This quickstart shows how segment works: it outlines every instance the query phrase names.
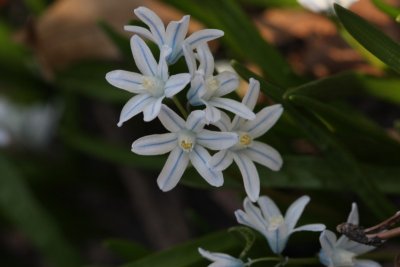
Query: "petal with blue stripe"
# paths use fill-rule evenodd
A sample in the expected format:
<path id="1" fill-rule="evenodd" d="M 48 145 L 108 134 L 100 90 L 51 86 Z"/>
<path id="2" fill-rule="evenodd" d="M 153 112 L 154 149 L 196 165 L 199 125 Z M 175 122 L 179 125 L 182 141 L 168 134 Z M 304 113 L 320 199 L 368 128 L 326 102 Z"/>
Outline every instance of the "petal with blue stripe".
<path id="1" fill-rule="evenodd" d="M 146 106 L 150 104 L 151 102 L 155 100 L 151 95 L 145 94 L 141 94 L 133 97 L 126 103 L 122 109 L 120 116 L 119 123 L 118 121 L 118 126 L 121 127 L 123 123 L 131 118 L 144 110 Z"/>
<path id="2" fill-rule="evenodd" d="M 241 129 L 244 131 L 249 133 L 254 139 L 266 133 L 277 121 L 280 117 L 283 111 L 283 109 L 281 105 L 280 104 L 277 104 L 264 108 L 256 114 L 256 118 L 252 121 L 248 121 L 242 125 Z"/>
<path id="3" fill-rule="evenodd" d="M 191 77 L 190 74 L 186 73 L 180 73 L 182 74 L 171 75 L 165 84 L 165 96 L 169 98 L 173 97 L 175 95 L 184 89 L 186 85 L 190 82 Z"/>
<path id="4" fill-rule="evenodd" d="M 199 145 L 195 145 L 194 149 L 192 151 L 189 156 L 190 156 L 190 160 L 193 166 L 198 172 L 209 184 L 213 186 L 218 187 L 222 186 L 224 181 L 223 178 L 222 172 L 211 169 L 208 165 L 208 163 L 211 157 L 207 150 L 201 146 Z"/>
<path id="5" fill-rule="evenodd" d="M 277 171 L 281 169 L 283 162 L 282 158 L 279 152 L 272 147 L 268 145 L 258 141 L 253 141 L 252 145 L 246 149 L 243 149 L 242 152 L 243 153 L 248 156 L 251 160 L 269 168 L 272 170 Z"/>
<path id="6" fill-rule="evenodd" d="M 165 128 L 171 132 L 177 132 L 184 128 L 185 126 L 185 121 L 171 109 L 167 106 L 163 104 L 160 112 L 158 116 L 159 119 Z"/>
<path id="7" fill-rule="evenodd" d="M 257 169 L 253 162 L 247 156 L 240 153 L 234 153 L 233 156 L 235 162 L 239 168 L 240 172 L 241 172 L 246 193 L 250 200 L 254 202 L 259 198 L 260 188 L 260 181 Z"/>
<path id="8" fill-rule="evenodd" d="M 173 150 L 177 145 L 177 133 L 166 133 L 164 134 L 156 134 L 143 137 L 136 140 L 132 145 L 132 152 L 141 155 L 159 155 L 167 153 Z"/>
<path id="9" fill-rule="evenodd" d="M 186 15 L 179 21 L 173 21 L 169 23 L 166 29 L 166 44 L 170 47 L 172 48 L 172 52 L 168 58 L 168 62 L 171 64 L 175 62 L 177 60 L 176 55 L 182 51 L 182 43 L 185 38 L 187 34 L 189 24 L 190 16 Z"/>
<path id="10" fill-rule="evenodd" d="M 224 71 L 214 77 L 218 80 L 219 87 L 214 94 L 214 96 L 219 97 L 223 96 L 232 92 L 238 88 L 239 84 L 239 80 L 238 75 L 234 73 L 229 71 Z"/>
<path id="11" fill-rule="evenodd" d="M 157 99 L 155 99 L 146 106 L 143 111 L 144 117 L 144 121 L 148 122 L 153 120 L 154 119 L 159 115 L 164 97 L 160 97 Z"/>
<path id="12" fill-rule="evenodd" d="M 205 124 L 205 112 L 200 110 L 195 110 L 190 113 L 188 117 L 185 125 L 186 129 L 191 130 L 189 131 L 197 132 L 203 128 Z"/>
<path id="13" fill-rule="evenodd" d="M 212 54 L 207 43 L 201 43 L 197 48 L 197 53 L 199 60 L 200 64 L 199 65 L 199 70 L 200 70 L 204 73 L 205 77 L 209 77 L 213 75 L 214 69 L 214 59 Z"/>
<path id="14" fill-rule="evenodd" d="M 309 203 L 311 197 L 307 196 L 302 196 L 292 203 L 286 212 L 285 217 L 285 221 L 289 231 L 292 231 L 297 223 L 304 210 L 305 206 Z"/>
<path id="15" fill-rule="evenodd" d="M 219 151 L 212 156 L 210 162 L 209 161 L 209 166 L 214 169 L 220 171 L 222 171 L 229 167 L 232 164 L 233 160 L 233 153 L 228 150 L 223 150 Z"/>
<path id="16" fill-rule="evenodd" d="M 151 32 L 152 32 L 154 41 L 161 47 L 165 42 L 165 27 L 161 19 L 151 10 L 145 7 L 139 7 L 134 10 L 134 12 L 138 18 L 142 21 L 149 27 Z"/>
<path id="17" fill-rule="evenodd" d="M 124 30 L 130 32 L 132 32 L 139 35 L 140 36 L 151 41 L 156 42 L 156 41 L 153 36 L 151 32 L 145 28 L 143 27 L 130 25 L 126 25 L 125 27 L 124 25 Z"/>
<path id="18" fill-rule="evenodd" d="M 226 132 L 220 132 L 212 131 L 205 129 L 197 133 L 196 142 L 201 145 L 209 149 L 213 150 L 217 150 L 226 149 L 231 147 L 235 145 L 238 141 L 238 136 L 236 133 Z"/>
<path id="19" fill-rule="evenodd" d="M 138 94 L 141 93 L 145 92 L 142 85 L 143 75 L 137 73 L 121 70 L 113 70 L 115 71 L 108 72 L 106 75 L 106 80 L 112 85 L 118 88 L 125 90 L 129 92 Z"/>
<path id="20" fill-rule="evenodd" d="M 136 65 L 140 71 L 143 75 L 152 77 L 156 77 L 158 73 L 158 65 L 154 57 L 149 48 L 146 44 L 138 35 L 134 35 L 131 39 L 131 47 L 133 55 Z"/>
<path id="21" fill-rule="evenodd" d="M 181 178 L 189 162 L 189 158 L 188 154 L 178 147 L 175 147 L 171 152 L 166 162 L 157 179 L 157 183 L 160 189 L 165 192 L 171 190 L 177 185 Z"/>
<path id="22" fill-rule="evenodd" d="M 212 105 L 218 108 L 226 110 L 246 119 L 252 120 L 256 117 L 254 113 L 251 110 L 241 103 L 231 99 L 225 98 L 213 97 L 207 104 Z"/>

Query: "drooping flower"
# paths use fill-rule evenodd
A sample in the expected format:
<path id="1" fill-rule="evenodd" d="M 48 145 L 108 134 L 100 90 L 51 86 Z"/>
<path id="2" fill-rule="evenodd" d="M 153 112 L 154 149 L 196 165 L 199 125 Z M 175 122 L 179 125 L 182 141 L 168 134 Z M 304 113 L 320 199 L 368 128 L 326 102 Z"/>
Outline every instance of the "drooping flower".
<path id="1" fill-rule="evenodd" d="M 139 7 L 134 10 L 134 12 L 139 19 L 148 26 L 150 30 L 143 27 L 127 25 L 124 29 L 139 35 L 156 43 L 160 49 L 165 46 L 171 49 L 171 53 L 167 56 L 166 60 L 168 64 L 173 64 L 183 55 L 182 48 L 183 41 L 192 48 L 196 48 L 199 44 L 207 42 L 223 36 L 224 32 L 216 29 L 205 29 L 192 33 L 189 37 L 185 39 L 188 31 L 190 16 L 188 15 L 184 16 L 180 21 L 172 21 L 165 27 L 161 19 L 151 10 L 145 7 Z"/>
<path id="2" fill-rule="evenodd" d="M 136 35 L 131 38 L 131 48 L 136 65 L 142 74 L 121 70 L 112 71 L 106 74 L 107 81 L 114 86 L 132 93 L 137 94 L 129 100 L 122 109 L 118 126 L 121 126 L 123 123 L 139 113 L 143 112 L 145 121 L 150 121 L 157 117 L 161 109 L 162 102 L 165 97 L 171 98 L 182 90 L 190 81 L 190 74 L 186 73 L 177 74 L 169 76 L 168 69 L 166 62 L 166 58 L 171 52 L 170 48 L 163 46 L 161 49 L 159 62 L 158 65 L 147 44 L 138 36 Z"/>
<path id="3" fill-rule="evenodd" d="M 302 5 L 304 7 L 314 12 L 319 13 L 324 13 L 322 12 L 329 13 L 333 13 L 334 11 L 333 6 L 335 3 L 340 5 L 346 8 L 348 8 L 353 4 L 359 0 L 298 0 L 298 3 Z"/>
<path id="4" fill-rule="evenodd" d="M 239 259 L 233 257 L 227 254 L 221 253 L 213 253 L 208 251 L 201 248 L 197 249 L 201 255 L 205 258 L 213 262 L 207 267 L 245 267 L 245 265 L 243 261 Z"/>
<path id="5" fill-rule="evenodd" d="M 236 115 L 231 122 L 228 116 L 224 113 L 219 121 L 214 124 L 223 131 L 236 132 L 239 136 L 238 143 L 234 146 L 225 150 L 221 150 L 215 154 L 210 162 L 210 166 L 217 170 L 225 170 L 234 160 L 239 168 L 242 175 L 245 189 L 247 194 L 251 201 L 255 202 L 258 198 L 260 191 L 260 182 L 258 173 L 254 161 L 275 171 L 279 170 L 282 165 L 282 158 L 278 151 L 267 144 L 254 140 L 267 132 L 276 122 L 284 111 L 281 105 L 277 104 L 264 108 L 258 112 L 254 120 L 246 120 Z M 246 105 L 250 110 L 254 110 L 260 89 L 260 85 L 258 81 L 251 78 L 249 82 L 249 88 L 245 96 L 242 101 L 243 105 Z"/>
<path id="6" fill-rule="evenodd" d="M 320 241 L 322 249 L 319 255 L 320 262 L 326 266 L 331 267 L 380 267 L 381 265 L 375 261 L 367 260 L 359 260 L 354 257 L 368 252 L 376 248 L 374 246 L 370 246 L 353 241 L 348 238 L 343 234 L 338 240 L 335 234 L 328 230 L 326 230 L 320 234 Z M 355 225 L 359 225 L 359 216 L 357 207 L 356 203 L 353 203 L 351 211 L 348 217 L 347 222 Z"/>
<path id="7" fill-rule="evenodd" d="M 325 229 L 325 225 L 321 224 L 311 224 L 305 225 L 295 228 L 296 225 L 305 207 L 310 200 L 309 196 L 303 196 L 296 200 L 288 209 L 284 217 L 272 199 L 266 196 L 261 196 L 257 202 L 259 207 L 255 206 L 247 197 L 244 201 L 244 210 L 239 210 L 235 211 L 235 215 L 239 223 L 252 228 L 264 235 L 267 240 L 272 251 L 276 254 L 280 254 L 284 249 L 289 238 L 292 233 L 302 231 L 322 231 Z"/>
<path id="8" fill-rule="evenodd" d="M 163 105 L 162 109 L 158 116 L 163 126 L 171 133 L 156 134 L 140 138 L 132 144 L 132 151 L 141 155 L 160 155 L 170 152 L 169 156 L 161 172 L 158 177 L 157 182 L 161 190 L 168 191 L 175 187 L 184 173 L 189 161 L 199 173 L 209 184 L 217 187 L 223 185 L 223 176 L 221 171 L 216 171 L 210 168 L 207 164 L 211 157 L 206 148 L 214 150 L 224 149 L 231 146 L 237 142 L 237 136 L 235 133 L 223 132 L 217 132 L 204 129 L 205 124 L 204 117 L 204 111 L 197 110 L 190 113 L 186 122 L 167 106 Z"/>
<path id="9" fill-rule="evenodd" d="M 215 76 L 213 75 L 214 71 L 214 58 L 206 43 L 198 46 L 197 49 L 197 57 L 199 61 L 199 65 L 196 69 L 196 55 L 185 44 L 183 49 L 186 61 L 190 72 L 192 76 L 191 87 L 187 94 L 187 98 L 190 104 L 194 106 L 206 106 L 205 110 L 207 122 L 217 122 L 221 117 L 221 113 L 219 109 L 223 109 L 231 112 L 241 117 L 251 120 L 255 118 L 255 114 L 251 110 L 241 103 L 229 98 L 224 98 L 223 96 L 232 92 L 239 86 L 239 78 L 235 73 L 228 71 L 222 72 Z"/>

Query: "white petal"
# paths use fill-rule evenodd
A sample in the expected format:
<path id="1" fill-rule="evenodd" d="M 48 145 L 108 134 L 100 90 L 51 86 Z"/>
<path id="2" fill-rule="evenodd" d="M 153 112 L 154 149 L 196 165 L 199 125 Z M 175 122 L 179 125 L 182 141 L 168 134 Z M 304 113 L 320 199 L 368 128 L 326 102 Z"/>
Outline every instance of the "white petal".
<path id="1" fill-rule="evenodd" d="M 256 168 L 253 162 L 246 156 L 242 154 L 236 153 L 232 155 L 236 164 L 237 164 L 242 175 L 243 180 L 246 193 L 250 200 L 254 202 L 259 198 L 260 188 L 260 182 L 258 173 Z"/>
<path id="2" fill-rule="evenodd" d="M 132 93 L 142 93 L 146 90 L 144 90 L 142 85 L 143 75 L 136 73 L 131 72 L 122 70 L 116 70 L 114 71 L 108 72 L 106 75 L 106 79 L 110 84 L 114 86 Z"/>
<path id="3" fill-rule="evenodd" d="M 242 101 L 243 104 L 247 106 L 250 110 L 253 110 L 257 102 L 259 95 L 260 89 L 260 85 L 258 81 L 252 78 L 250 78 L 249 82 L 249 86 L 247 91 Z M 242 118 L 238 116 L 235 116 L 232 122 L 232 129 L 235 129 L 245 122 L 245 119 Z"/>
<path id="4" fill-rule="evenodd" d="M 139 113 L 143 111 L 145 107 L 155 100 L 151 95 L 144 94 L 140 94 L 133 97 L 125 104 L 121 112 L 120 117 L 118 124 L 119 128 L 123 123 Z"/>
<path id="5" fill-rule="evenodd" d="M 328 230 L 324 230 L 321 234 L 319 238 L 321 246 L 325 253 L 327 257 L 331 257 L 332 253 L 334 252 L 336 240 L 336 236 L 333 232 Z"/>
<path id="6" fill-rule="evenodd" d="M 197 47 L 197 52 L 199 59 L 200 64 L 199 65 L 199 69 L 202 70 L 206 78 L 207 77 L 212 76 L 214 71 L 214 59 L 212 54 L 207 43 L 203 43 Z"/>
<path id="7" fill-rule="evenodd" d="M 164 134 L 156 134 L 148 136 L 143 137 L 136 140 L 132 145 L 132 152 L 142 155 L 160 155 L 169 152 L 174 149 L 177 145 L 177 133 L 166 133 Z"/>
<path id="8" fill-rule="evenodd" d="M 158 65 L 153 55 L 150 50 L 146 44 L 138 35 L 134 35 L 131 39 L 131 47 L 134 59 L 137 66 L 140 71 L 143 75 L 148 76 L 155 77 L 157 74 Z"/>
<path id="9" fill-rule="evenodd" d="M 152 11 L 149 9 L 145 7 L 139 7 L 134 10 L 134 12 L 138 18 L 144 22 L 150 29 L 153 35 L 153 38 L 156 43 L 160 46 L 161 46 L 166 43 L 165 42 L 165 28 L 163 23 L 159 17 Z"/>
<path id="10" fill-rule="evenodd" d="M 261 214 L 260 210 L 252 204 L 250 200 L 246 197 L 244 202 L 244 206 L 245 212 L 241 210 L 236 210 L 235 212 L 235 216 L 238 222 L 239 223 L 247 226 L 252 228 L 265 235 L 266 231 L 266 227 L 264 219 Z"/>
<path id="11" fill-rule="evenodd" d="M 269 245 L 273 253 L 277 254 L 281 254 L 281 252 L 285 249 L 289 236 L 286 226 L 283 224 L 273 231 L 267 231 L 266 233 L 266 237 Z"/>
<path id="12" fill-rule="evenodd" d="M 205 119 L 207 123 L 207 124 L 212 123 L 212 124 L 216 123 L 221 120 L 221 111 L 211 105 L 210 106 L 207 102 L 203 101 L 206 105 L 205 112 Z"/>
<path id="13" fill-rule="evenodd" d="M 170 190 L 174 188 L 177 184 L 181 178 L 189 162 L 189 158 L 188 154 L 178 147 L 172 150 L 162 170 L 157 179 L 157 182 L 160 189 L 165 192 Z"/>
<path id="14" fill-rule="evenodd" d="M 263 109 L 256 114 L 256 118 L 243 124 L 242 130 L 248 132 L 253 138 L 257 138 L 265 133 L 274 125 L 281 115 L 283 111 L 283 107 L 279 104 L 275 104 L 275 105 L 270 106 Z"/>
<path id="15" fill-rule="evenodd" d="M 143 27 L 130 25 L 126 25 L 125 27 L 124 25 L 124 30 L 127 31 L 132 32 L 139 35 L 144 38 L 154 42 L 156 42 L 151 32 L 145 28 Z"/>
<path id="16" fill-rule="evenodd" d="M 168 24 L 166 31 L 166 42 L 168 46 L 172 48 L 172 54 L 168 57 L 168 61 L 169 63 L 173 63 L 178 59 L 176 56 L 181 53 L 182 49 L 182 43 L 187 33 L 189 24 L 190 16 L 186 15 L 179 21 L 173 21 Z"/>
<path id="17" fill-rule="evenodd" d="M 302 196 L 292 203 L 286 212 L 285 217 L 285 223 L 287 224 L 289 232 L 291 232 L 294 228 L 303 212 L 305 207 L 308 203 L 310 200 L 309 196 Z"/>
<path id="18" fill-rule="evenodd" d="M 203 128 L 205 124 L 205 115 L 204 111 L 199 110 L 195 110 L 190 113 L 188 117 L 185 125 L 186 129 L 190 130 L 194 132 L 197 132 Z"/>
<path id="19" fill-rule="evenodd" d="M 165 85 L 165 96 L 170 98 L 172 97 L 184 89 L 186 85 L 190 82 L 191 77 L 190 74 L 186 73 L 182 73 L 182 74 L 171 75 Z"/>
<path id="20" fill-rule="evenodd" d="M 200 93 L 204 91 L 205 91 L 205 85 L 204 76 L 198 73 L 196 73 L 193 77 L 191 81 L 191 87 L 188 92 L 187 94 L 187 98 L 190 104 L 196 106 L 205 104 L 201 101 L 200 100 Z"/>
<path id="21" fill-rule="evenodd" d="M 216 107 L 227 110 L 241 117 L 251 120 L 255 119 L 255 114 L 243 104 L 231 99 L 225 98 L 213 97 L 208 103 Z"/>
<path id="22" fill-rule="evenodd" d="M 159 119 L 165 128 L 171 132 L 177 132 L 184 128 L 185 126 L 185 121 L 179 116 L 171 109 L 167 106 L 163 104 L 160 112 L 158 116 Z"/>
<path id="23" fill-rule="evenodd" d="M 217 267 L 244 267 L 244 263 L 240 260 L 233 257 L 227 254 L 221 253 L 212 253 L 208 251 L 201 248 L 198 248 L 199 253 L 205 258 L 211 261 L 214 261 L 215 263 L 208 266 Z"/>
<path id="24" fill-rule="evenodd" d="M 327 227 L 323 224 L 306 224 L 308 225 L 304 225 L 296 228 L 291 232 L 307 231 L 319 232 L 325 230 L 326 228 Z"/>
<path id="25" fill-rule="evenodd" d="M 353 202 L 352 205 L 351 210 L 347 219 L 347 223 L 352 223 L 350 224 L 358 225 L 359 223 L 359 217 L 357 204 Z"/>
<path id="26" fill-rule="evenodd" d="M 159 115 L 164 97 L 160 97 L 157 99 L 155 99 L 146 106 L 143 111 L 144 117 L 144 121 L 148 122 L 154 119 Z"/>
<path id="27" fill-rule="evenodd" d="M 182 47 L 186 64 L 188 67 L 189 73 L 193 76 L 194 76 L 196 69 L 196 59 L 192 49 L 185 41 L 182 45 Z"/>
<path id="28" fill-rule="evenodd" d="M 336 243 L 336 246 L 341 248 L 352 252 L 356 254 L 356 255 L 360 255 L 376 249 L 376 247 L 372 246 L 370 246 L 356 242 L 348 239 L 346 236 L 342 235 L 338 240 Z"/>
<path id="29" fill-rule="evenodd" d="M 298 0 L 299 4 L 300 4 L 304 7 L 314 12 L 325 12 L 329 10 L 332 4 L 332 2 L 330 1 L 324 1 L 306 0 Z"/>
<path id="30" fill-rule="evenodd" d="M 207 150 L 200 146 L 201 145 L 196 145 L 190 154 L 190 158 L 191 162 L 194 167 L 199 173 L 210 185 L 218 187 L 222 186 L 224 181 L 223 178 L 222 172 L 213 170 L 212 169 L 208 167 L 208 163 L 211 157 L 207 151 Z"/>
<path id="31" fill-rule="evenodd" d="M 241 151 L 246 155 L 252 160 L 275 171 L 279 171 L 281 167 L 283 162 L 282 158 L 278 151 L 275 150 L 275 149 L 268 145 L 257 141 L 253 141 L 252 145 L 245 149 Z"/>
<path id="32" fill-rule="evenodd" d="M 167 57 L 171 54 L 172 51 L 171 48 L 165 45 L 164 44 L 161 48 L 160 52 L 160 56 L 157 71 L 157 77 L 161 78 L 162 81 L 167 81 L 169 76 L 167 61 Z"/>
<path id="33" fill-rule="evenodd" d="M 233 160 L 233 154 L 228 150 L 222 150 L 213 155 L 209 163 L 209 166 L 214 169 L 220 171 L 222 171 L 229 167 L 232 164 Z"/>
<path id="34" fill-rule="evenodd" d="M 204 130 L 201 131 L 197 133 L 196 142 L 201 145 L 209 149 L 213 150 L 217 150 L 226 149 L 231 147 L 236 144 L 238 140 L 238 136 L 236 133 L 226 132 L 217 132 L 204 129 Z"/>
<path id="35" fill-rule="evenodd" d="M 222 131 L 230 131 L 232 130 L 231 121 L 228 115 L 225 113 L 221 111 L 220 110 L 220 115 L 221 115 L 220 119 L 217 121 L 211 124 L 217 127 Z"/>
<path id="36" fill-rule="evenodd" d="M 214 96 L 219 97 L 223 96 L 230 93 L 238 88 L 239 84 L 239 79 L 236 73 L 234 73 L 229 71 L 226 71 L 222 72 L 214 78 L 218 80 L 219 86 L 219 87 L 214 94 Z"/>
<path id="37" fill-rule="evenodd" d="M 381 267 L 382 265 L 374 261 L 368 260 L 355 260 L 355 262 L 354 267 Z"/>
<path id="38" fill-rule="evenodd" d="M 224 32 L 220 30 L 214 29 L 203 29 L 205 30 L 200 30 L 190 35 L 185 41 L 186 42 L 192 47 L 195 48 L 202 43 L 204 43 L 215 39 L 220 37 L 224 35 Z"/>
<path id="39" fill-rule="evenodd" d="M 269 221 L 269 218 L 282 216 L 281 212 L 280 211 L 273 200 L 270 198 L 266 196 L 262 196 L 258 199 L 258 203 L 262 212 L 264 218 Z"/>

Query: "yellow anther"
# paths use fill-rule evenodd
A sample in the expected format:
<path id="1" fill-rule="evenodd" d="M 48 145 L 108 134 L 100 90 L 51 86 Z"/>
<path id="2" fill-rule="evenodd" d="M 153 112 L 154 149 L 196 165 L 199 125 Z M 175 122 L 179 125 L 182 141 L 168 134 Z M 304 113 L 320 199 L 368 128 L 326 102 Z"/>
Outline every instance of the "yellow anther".
<path id="1" fill-rule="evenodd" d="M 180 144 L 181 147 L 185 150 L 191 150 L 193 146 L 193 143 L 191 142 L 187 142 L 186 140 L 182 140 Z"/>
<path id="2" fill-rule="evenodd" d="M 241 145 L 246 146 L 250 145 L 252 141 L 252 138 L 247 134 L 243 134 L 242 136 L 241 134 L 239 141 Z"/>

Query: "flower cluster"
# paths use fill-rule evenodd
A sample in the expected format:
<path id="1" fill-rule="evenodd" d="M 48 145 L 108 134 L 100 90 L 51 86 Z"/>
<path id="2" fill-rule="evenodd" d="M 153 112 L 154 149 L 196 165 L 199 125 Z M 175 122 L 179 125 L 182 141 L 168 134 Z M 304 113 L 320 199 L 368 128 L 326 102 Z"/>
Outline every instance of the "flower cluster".
<path id="1" fill-rule="evenodd" d="M 260 190 L 259 177 L 254 162 L 261 164 L 273 170 L 279 170 L 282 165 L 282 158 L 274 148 L 255 140 L 266 132 L 276 123 L 283 111 L 282 105 L 274 105 L 263 109 L 256 114 L 253 112 L 260 90 L 258 81 L 250 79 L 249 89 L 241 103 L 226 96 L 237 88 L 240 82 L 236 73 L 228 71 L 215 74 L 214 59 L 207 42 L 222 36 L 224 32 L 214 29 L 206 29 L 195 32 L 186 38 L 190 17 L 185 15 L 180 21 L 172 21 L 165 27 L 160 18 L 152 11 L 144 7 L 140 7 L 134 10 L 136 15 L 148 28 L 137 26 L 126 26 L 125 30 L 135 33 L 131 38 L 131 47 L 134 60 L 140 73 L 121 70 L 112 71 L 106 74 L 106 78 L 109 83 L 135 95 L 123 106 L 118 126 L 142 112 L 144 121 L 151 121 L 157 118 L 169 133 L 151 135 L 140 138 L 133 143 L 132 151 L 141 155 L 159 155 L 169 153 L 166 163 L 158 177 L 157 182 L 161 190 L 168 191 L 175 187 L 190 163 L 210 185 L 221 186 L 224 182 L 222 172 L 234 161 L 238 166 L 243 177 L 246 192 L 251 201 L 257 201 Z M 186 97 L 190 114 L 184 119 L 164 103 L 165 98 L 173 98 L 187 87 Z M 183 57 L 187 67 L 188 72 L 171 74 L 171 66 Z M 143 38 L 153 42 L 160 48 L 158 62 Z M 232 122 L 226 111 L 235 115 Z M 213 157 L 208 150 L 218 150 Z M 211 130 L 210 126 L 220 129 L 219 131 Z"/>

